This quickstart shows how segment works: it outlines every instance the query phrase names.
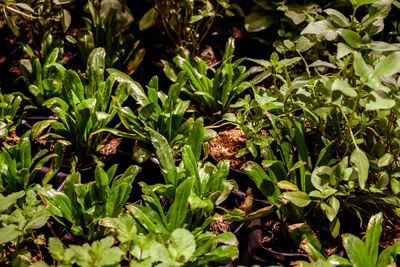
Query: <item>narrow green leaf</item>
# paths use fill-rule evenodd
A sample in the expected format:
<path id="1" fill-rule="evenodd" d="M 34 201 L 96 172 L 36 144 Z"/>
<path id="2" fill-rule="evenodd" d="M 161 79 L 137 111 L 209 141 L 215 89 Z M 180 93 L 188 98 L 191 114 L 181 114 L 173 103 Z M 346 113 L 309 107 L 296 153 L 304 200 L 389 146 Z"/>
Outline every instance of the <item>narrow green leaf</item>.
<path id="1" fill-rule="evenodd" d="M 170 230 L 176 229 L 182 227 L 186 219 L 186 216 L 189 210 L 189 204 L 188 199 L 192 190 L 193 184 L 193 179 L 186 178 L 177 188 L 175 195 L 175 200 L 169 209 L 167 215 L 168 226 Z"/>

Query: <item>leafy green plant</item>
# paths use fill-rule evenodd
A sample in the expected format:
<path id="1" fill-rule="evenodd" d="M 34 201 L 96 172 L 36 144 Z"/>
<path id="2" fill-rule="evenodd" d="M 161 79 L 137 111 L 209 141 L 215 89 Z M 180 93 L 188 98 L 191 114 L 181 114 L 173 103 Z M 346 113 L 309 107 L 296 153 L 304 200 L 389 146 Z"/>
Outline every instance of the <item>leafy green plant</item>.
<path id="1" fill-rule="evenodd" d="M 41 195 L 47 202 L 49 213 L 75 236 L 86 241 L 92 241 L 101 238 L 106 235 L 106 229 L 98 224 L 99 220 L 105 217 L 117 217 L 124 211 L 124 207 L 129 197 L 132 190 L 132 184 L 136 176 L 139 171 L 139 167 L 133 165 L 128 168 L 123 174 L 115 176 L 117 165 L 113 165 L 106 173 L 101 167 L 97 166 L 95 172 L 95 181 L 84 184 L 81 183 L 81 174 L 77 172 L 67 177 L 64 186 L 64 192 L 57 191 L 50 187 L 44 187 L 37 189 Z"/>
<path id="2" fill-rule="evenodd" d="M 202 119 L 196 119 L 190 118 L 184 121 L 185 114 L 190 105 L 190 101 L 184 101 L 179 98 L 180 91 L 184 83 L 181 78 L 175 83 L 171 85 L 167 94 L 163 93 L 159 88 L 158 83 L 158 79 L 155 75 L 150 81 L 147 86 L 147 94 L 136 111 L 132 111 L 130 107 L 125 106 L 118 109 L 119 116 L 123 124 L 129 131 L 138 136 L 146 143 L 152 144 L 151 136 L 149 130 L 155 131 L 164 136 L 172 149 L 174 157 L 179 153 L 188 138 L 190 134 L 194 135 L 195 131 L 204 132 L 204 130 L 199 129 Z M 203 136 L 198 137 L 203 141 Z"/>
<path id="3" fill-rule="evenodd" d="M 37 181 L 36 175 L 43 165 L 50 161 L 50 159 L 54 158 L 49 172 L 45 175 L 41 181 L 42 184 L 46 184 L 57 172 L 61 164 L 63 155 L 63 149 L 61 144 L 56 144 L 54 148 L 54 153 L 49 154 L 47 149 L 42 150 L 32 157 L 31 152 L 31 144 L 29 138 L 30 131 L 24 134 L 16 145 L 8 148 L 9 149 L 3 148 L 0 152 L 0 179 L 1 177 L 0 190 L 1 193 L 5 192 L 10 193 L 26 189 L 33 186 Z"/>
<path id="4" fill-rule="evenodd" d="M 110 236 L 98 241 L 94 241 L 91 245 L 87 243 L 82 246 L 71 245 L 66 250 L 58 239 L 54 238 L 49 238 L 49 250 L 54 259 L 63 266 L 72 266 L 74 262 L 79 266 L 105 266 L 116 265 L 122 262 L 129 263 L 129 266 L 136 266 L 140 265 L 153 266 L 203 266 L 211 264 L 230 263 L 235 256 L 234 247 L 237 241 L 232 234 L 224 233 L 217 236 L 207 236 L 208 242 L 196 242 L 193 234 L 189 231 L 185 229 L 179 228 L 175 230 L 165 238 L 156 232 L 146 233 L 135 221 L 131 215 L 125 214 L 117 218 L 105 218 L 101 223 L 117 232 L 117 237 L 120 245 L 116 247 L 114 238 Z M 217 247 L 218 242 L 222 245 Z"/>
<path id="5" fill-rule="evenodd" d="M 44 33 L 51 32 L 55 32 L 61 29 L 65 32 L 68 29 L 71 22 L 71 16 L 68 10 L 64 9 L 64 5 L 72 2 L 75 0 L 62 0 L 64 1 L 56 0 L 55 1 L 49 0 L 40 1 L 40 3 L 34 0 L 6 0 L 0 3 L 0 8 L 4 16 L 5 23 L 13 33 L 16 36 L 20 36 L 20 34 L 26 27 L 31 34 L 31 37 L 37 41 L 42 39 Z"/>
<path id="6" fill-rule="evenodd" d="M 96 158 L 94 153 L 99 150 L 107 138 L 103 131 L 114 117 L 117 112 L 116 105 L 111 99 L 114 84 L 118 83 L 113 96 L 117 102 L 122 103 L 127 99 L 128 95 L 133 95 L 136 99 L 140 99 L 141 95 L 136 86 L 127 81 L 127 75 L 114 69 L 108 69 L 109 76 L 104 82 L 105 56 L 105 51 L 101 47 L 93 50 L 88 60 L 88 65 L 86 73 L 86 77 L 81 79 L 75 71 L 71 70 L 62 70 L 61 74 L 63 79 L 60 97 L 54 97 L 45 101 L 43 105 L 52 111 L 59 119 L 59 121 L 54 119 L 41 121 L 34 124 L 32 130 L 32 137 L 36 138 L 41 134 L 43 130 L 51 125 L 54 132 L 51 132 L 40 136 L 40 139 L 44 139 L 61 142 L 65 145 L 72 147 L 72 156 L 76 158 L 71 161 L 73 169 L 77 159 L 81 164 L 88 160 L 90 156 Z"/>
<path id="7" fill-rule="evenodd" d="M 31 254 L 26 248 L 27 243 L 34 241 L 37 245 L 40 256 L 42 255 L 39 247 L 40 235 L 36 238 L 33 230 L 38 229 L 45 225 L 50 216 L 41 201 L 37 199 L 36 191 L 31 188 L 30 189 L 20 191 L 5 195 L 0 192 L 0 248 L 5 251 L 9 248 L 6 247 L 13 245 L 13 252 L 7 258 L 6 253 L 2 253 L 0 259 L 0 263 L 5 264 L 20 265 L 24 264 L 29 266 L 31 259 Z"/>
<path id="8" fill-rule="evenodd" d="M 242 65 L 244 58 L 233 61 L 234 43 L 234 39 L 230 38 L 226 44 L 225 51 L 221 64 L 217 70 L 207 66 L 203 60 L 197 57 L 192 59 L 187 50 L 179 50 L 177 55 L 174 59 L 174 63 L 180 68 L 187 78 L 187 82 L 182 91 L 188 95 L 197 106 L 200 111 L 209 115 L 217 113 L 223 114 L 237 97 L 247 89 L 260 82 L 271 74 L 261 66 L 255 66 L 248 69 Z M 166 75 L 173 81 L 176 81 L 177 75 L 170 63 L 164 62 Z M 207 73 L 209 69 L 213 72 L 213 77 L 209 79 Z M 254 77 L 250 76 L 260 73 Z"/>
<path id="9" fill-rule="evenodd" d="M 379 243 L 382 227 L 383 218 L 382 213 L 378 213 L 370 218 L 367 229 L 364 242 L 358 237 L 351 234 L 346 234 L 342 235 L 343 243 L 343 247 L 345 248 L 348 258 L 344 258 L 337 255 L 332 255 L 327 258 L 323 255 L 322 251 L 317 249 L 307 241 L 302 244 L 303 249 L 308 253 L 312 261 L 311 263 L 299 262 L 302 266 L 380 266 L 389 266 L 396 261 L 396 257 L 400 252 L 400 243 L 399 241 L 388 247 L 379 253 Z"/>
<path id="10" fill-rule="evenodd" d="M 0 93 L 0 142 L 2 143 L 8 139 L 10 133 L 16 130 L 16 128 L 20 122 L 20 118 L 17 122 L 16 120 L 16 115 L 19 108 L 22 102 L 22 97 L 14 94 L 6 94 L 4 95 Z"/>
<path id="11" fill-rule="evenodd" d="M 62 81 L 60 70 L 63 70 L 62 62 L 63 52 L 63 42 L 60 40 L 53 40 L 53 37 L 49 32 L 44 38 L 41 44 L 41 50 L 42 54 L 41 57 L 36 56 L 30 46 L 26 44 L 23 44 L 24 51 L 30 56 L 33 61 L 26 59 L 20 59 L 20 65 L 22 73 L 22 77 L 30 92 L 34 96 L 36 104 L 42 105 L 44 101 L 52 97 L 56 97 L 61 93 Z"/>
<path id="12" fill-rule="evenodd" d="M 232 123 L 240 128 L 246 140 L 246 146 L 242 148 L 236 156 L 238 158 L 251 153 L 252 158 L 256 160 L 258 156 L 261 156 L 261 152 L 268 150 L 271 145 L 275 142 L 273 136 L 269 134 L 269 131 L 281 128 L 284 123 L 281 118 L 284 117 L 283 110 L 283 105 L 279 98 L 269 90 L 260 87 L 254 89 L 254 99 L 251 99 L 250 95 L 248 95 L 244 98 L 239 100 L 236 104 L 231 106 L 237 109 L 236 113 L 225 113 L 222 118 L 224 120 Z"/>
<path id="13" fill-rule="evenodd" d="M 70 245 L 69 248 L 65 248 L 59 239 L 53 237 L 49 238 L 49 251 L 54 260 L 56 260 L 59 265 L 57 266 L 73 266 L 75 265 L 84 267 L 95 266 L 118 266 L 124 254 L 123 250 L 116 246 L 114 246 L 115 240 L 113 237 L 109 236 L 91 243 L 92 244 L 86 243 L 82 246 L 76 245 Z M 45 266 L 49 266 L 45 262 Z"/>
<path id="14" fill-rule="evenodd" d="M 348 207 L 362 220 L 361 211 L 369 216 L 369 211 L 383 210 L 387 214 L 392 214 L 392 208 L 397 208 L 399 204 L 398 193 L 398 182 L 394 174 L 397 170 L 397 166 L 393 165 L 397 158 L 398 139 L 395 133 L 397 126 L 394 122 L 398 116 L 397 111 L 398 75 L 400 68 L 398 61 L 399 53 L 396 45 L 374 40 L 371 38 L 382 30 L 384 25 L 383 20 L 389 13 L 392 1 L 374 1 L 368 12 L 359 23 L 356 17 L 358 8 L 371 2 L 353 2 L 354 12 L 350 19 L 335 9 L 328 9 L 323 11 L 329 16 L 325 19 L 312 22 L 301 33 L 313 36 L 316 42 L 337 42 L 337 53 L 326 57 L 329 62 L 320 59 L 309 65 L 317 73 L 309 79 L 298 78 L 296 82 L 299 86 L 294 86 L 294 82 L 286 91 L 285 103 L 303 108 L 303 121 L 307 128 L 309 138 L 314 138 L 309 149 L 319 155 L 311 161 L 316 165 L 310 180 L 316 190 L 301 192 L 287 192 L 285 196 L 295 195 L 305 200 L 301 205 L 307 206 L 311 201 L 307 194 L 318 199 L 321 208 L 331 222 L 331 231 L 336 237 L 339 233 L 339 223 L 336 216 L 342 206 Z M 382 209 L 380 204 L 384 204 L 387 208 Z"/>
<path id="15" fill-rule="evenodd" d="M 270 1 L 266 2 L 257 0 L 253 0 L 251 4 L 247 2 L 239 2 L 233 7 L 236 9 L 239 16 L 244 17 L 244 28 L 246 33 L 249 37 L 257 40 L 267 45 L 272 45 L 273 41 L 275 46 L 279 50 L 277 46 L 283 45 L 280 37 L 291 39 L 298 36 L 299 32 L 298 28 L 302 28 L 302 24 L 306 21 L 308 15 L 313 14 L 317 14 L 322 11 L 318 4 L 324 1 L 311 1 L 301 3 L 297 1 Z M 274 34 L 278 38 L 267 38 Z M 284 43 L 289 46 L 288 40 Z M 335 5 L 337 3 L 330 3 L 331 5 Z"/>
<path id="16" fill-rule="evenodd" d="M 139 41 L 135 40 L 132 34 L 126 34 L 134 19 L 129 9 L 123 1 L 119 0 L 106 0 L 98 1 L 88 0 L 87 3 L 91 18 L 83 17 L 87 30 L 80 30 L 75 38 L 71 36 L 67 36 L 67 40 L 78 45 L 83 62 L 87 62 L 89 56 L 93 49 L 103 47 L 106 52 L 105 65 L 107 68 L 112 67 L 119 69 L 125 69 L 126 74 L 131 75 L 137 68 L 144 56 L 145 48 L 138 49 Z"/>
<path id="17" fill-rule="evenodd" d="M 188 2 L 189 1 L 175 0 L 171 1 L 161 0 L 151 0 L 153 7 L 144 15 L 140 21 L 139 28 L 143 31 L 152 27 L 158 22 L 160 22 L 169 38 L 172 42 L 175 49 L 179 47 L 183 47 L 189 50 L 192 55 L 197 55 L 199 52 L 203 41 L 207 34 L 210 30 L 216 18 L 224 13 L 230 16 L 234 14 L 229 10 L 229 1 L 223 0 L 211 0 L 201 1 L 197 0 Z"/>
<path id="18" fill-rule="evenodd" d="M 127 207 L 140 226 L 149 237 L 155 236 L 159 235 L 164 242 L 171 238 L 174 240 L 179 237 L 181 241 L 180 249 L 169 247 L 170 257 L 176 262 L 174 266 L 181 266 L 186 261 L 188 265 L 201 266 L 207 263 L 222 264 L 228 263 L 238 255 L 238 251 L 235 246 L 237 241 L 235 237 L 232 233 L 228 232 L 216 235 L 208 231 L 204 232 L 206 227 L 215 220 L 215 217 L 206 217 L 212 210 L 213 202 L 219 202 L 227 197 L 223 191 L 216 191 L 213 196 L 210 191 L 211 186 L 206 187 L 206 182 L 201 185 L 206 189 L 202 192 L 197 192 L 202 189 L 196 184 L 195 177 L 191 176 L 186 178 L 175 190 L 175 197 L 168 196 L 167 192 L 163 193 L 170 201 L 171 205 L 166 213 L 165 213 L 159 200 L 154 192 L 159 186 L 162 191 L 162 185 L 148 186 L 142 183 L 144 194 L 145 206 L 132 204 Z M 213 178 L 220 178 L 219 182 L 216 186 L 223 186 L 220 190 L 227 186 L 223 179 L 222 168 L 226 170 L 222 165 L 217 167 L 213 175 L 209 177 L 208 183 Z M 149 261 L 169 261 L 168 258 L 157 259 L 150 257 Z M 206 214 L 204 222 L 197 220 Z M 137 260 L 145 260 L 146 258 L 138 257 L 136 253 Z M 189 231 L 181 228 L 189 228 L 192 232 Z M 218 242 L 223 243 L 217 247 Z"/>

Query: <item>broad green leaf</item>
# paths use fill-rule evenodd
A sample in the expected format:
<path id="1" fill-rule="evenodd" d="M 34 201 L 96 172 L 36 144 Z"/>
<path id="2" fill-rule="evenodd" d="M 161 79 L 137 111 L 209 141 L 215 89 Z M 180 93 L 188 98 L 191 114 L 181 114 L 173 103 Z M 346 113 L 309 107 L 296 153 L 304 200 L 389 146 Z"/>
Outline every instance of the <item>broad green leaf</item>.
<path id="1" fill-rule="evenodd" d="M 51 255 L 55 260 L 61 262 L 63 259 L 65 254 L 65 250 L 63 246 L 63 245 L 59 239 L 54 237 L 50 237 L 48 241 L 48 248 Z"/>
<path id="2" fill-rule="evenodd" d="M 344 234 L 343 236 L 342 234 L 343 243 L 343 247 L 344 247 L 349 258 L 354 267 L 359 267 L 374 266 L 374 263 L 370 261 L 369 256 L 369 252 L 362 241 L 362 240 L 355 236 L 351 234 Z"/>
<path id="3" fill-rule="evenodd" d="M 68 30 L 68 29 L 71 23 L 71 19 L 72 20 L 70 12 L 65 9 L 62 9 L 61 12 L 61 16 L 60 21 L 62 25 L 64 33 L 65 32 Z"/>
<path id="4" fill-rule="evenodd" d="M 322 192 L 325 188 L 329 187 L 330 180 L 330 176 L 332 172 L 332 170 L 330 167 L 326 166 L 322 166 L 315 168 L 311 176 L 311 182 L 315 188 Z"/>
<path id="5" fill-rule="evenodd" d="M 329 41 L 333 41 L 337 36 L 337 32 L 335 28 L 329 21 L 325 20 L 321 20 L 319 21 L 310 23 L 305 27 L 301 33 L 302 34 L 309 34 L 322 35 L 326 38 L 325 39 Z"/>
<path id="6" fill-rule="evenodd" d="M 390 109 L 394 107 L 396 103 L 394 99 L 388 98 L 385 93 L 386 92 L 380 91 L 372 91 L 370 94 L 369 101 L 366 105 L 366 109 L 369 110 L 377 110 Z"/>
<path id="7" fill-rule="evenodd" d="M 268 15 L 264 13 L 255 12 L 248 14 L 245 18 L 244 25 L 247 32 L 257 32 L 262 31 L 267 29 L 272 25 L 277 22 L 277 21 L 276 17 Z"/>
<path id="8" fill-rule="evenodd" d="M 345 80 L 343 80 L 338 78 L 333 82 L 332 87 L 332 91 L 339 91 L 343 93 L 345 95 L 351 97 L 357 97 L 357 93 L 351 85 Z"/>
<path id="9" fill-rule="evenodd" d="M 192 256 L 196 248 L 196 245 L 195 240 L 193 234 L 189 231 L 185 229 L 180 228 L 173 231 L 169 239 L 170 242 L 168 246 L 168 250 L 172 258 L 177 261 L 183 263 L 189 261 L 189 260 Z"/>
<path id="10" fill-rule="evenodd" d="M 339 212 L 340 206 L 340 202 L 333 196 L 329 199 L 329 203 L 325 203 L 323 201 L 321 204 L 321 208 L 324 212 L 328 219 L 328 220 L 332 222 L 336 217 L 337 213 Z"/>
<path id="11" fill-rule="evenodd" d="M 390 76 L 399 72 L 400 70 L 400 52 L 394 52 L 380 61 L 378 63 L 375 67 L 375 72 L 374 70 L 373 78 L 375 77 L 379 78 L 382 76 Z"/>
<path id="12" fill-rule="evenodd" d="M 299 207 L 304 207 L 308 206 L 311 202 L 311 200 L 307 194 L 307 193 L 300 191 L 295 191 L 291 192 L 284 192 L 282 195 L 283 198 L 291 202 L 295 205 Z"/>
<path id="13" fill-rule="evenodd" d="M 330 8 L 326 9 L 324 11 L 332 20 L 335 23 L 341 27 L 346 28 L 344 27 L 348 27 L 350 23 L 347 17 L 337 10 Z"/>
<path id="14" fill-rule="evenodd" d="M 349 54 L 352 53 L 353 50 L 345 44 L 343 43 L 338 43 L 337 48 L 337 59 L 340 59 Z"/>
<path id="15" fill-rule="evenodd" d="M 300 52 L 305 52 L 309 50 L 309 49 L 315 45 L 315 43 L 313 42 L 308 38 L 304 36 L 300 36 L 296 41 L 296 49 Z"/>
<path id="16" fill-rule="evenodd" d="M 366 155 L 361 149 L 357 148 L 352 152 L 350 159 L 353 164 L 354 164 L 358 171 L 358 179 L 360 188 L 363 189 L 365 188 L 366 182 L 368 178 L 369 168 L 369 161 Z"/>
<path id="17" fill-rule="evenodd" d="M 158 14 L 156 10 L 153 7 L 146 12 L 140 20 L 139 23 L 139 30 L 142 31 L 146 30 L 152 27 L 156 22 L 157 14 Z"/>
<path id="18" fill-rule="evenodd" d="M 7 225 L 1 228 L 0 229 L 0 244 L 4 244 L 9 242 L 15 239 L 21 235 L 23 235 L 23 232 L 17 229 L 17 225 L 11 224 L 9 225 Z"/>
<path id="19" fill-rule="evenodd" d="M 381 157 L 379 158 L 378 163 L 378 167 L 384 167 L 388 166 L 392 163 L 394 158 L 392 154 L 390 153 L 386 153 Z"/>
<path id="20" fill-rule="evenodd" d="M 355 72 L 358 76 L 362 78 L 366 81 L 368 81 L 372 75 L 373 74 L 373 70 L 371 66 L 367 65 L 362 56 L 361 53 L 357 52 L 358 51 L 353 51 L 354 57 L 354 68 Z"/>
<path id="21" fill-rule="evenodd" d="M 361 36 L 357 33 L 351 30 L 347 29 L 342 29 L 337 32 L 343 37 L 343 38 L 346 42 L 349 45 L 353 48 L 360 48 L 362 41 Z"/>
<path id="22" fill-rule="evenodd" d="M 335 254 L 334 254 L 330 256 L 329 255 L 328 259 L 327 259 L 329 263 L 335 266 L 351 266 L 351 262 L 347 259 L 339 256 Z"/>
<path id="23" fill-rule="evenodd" d="M 230 263 L 236 259 L 239 255 L 239 252 L 238 247 L 234 246 L 220 246 L 207 253 L 202 257 L 198 257 L 200 258 L 195 262 L 200 266 L 206 266 L 211 264 L 209 263 L 215 263 L 214 267 L 215 266 L 224 266 Z"/>
<path id="24" fill-rule="evenodd" d="M 4 197 L 4 196 L 0 194 L 0 213 L 6 210 L 17 202 L 17 200 L 24 196 L 25 194 L 25 192 L 24 191 L 20 191 L 18 192 L 12 193 Z M 1 186 L 1 181 L 0 184 Z"/>

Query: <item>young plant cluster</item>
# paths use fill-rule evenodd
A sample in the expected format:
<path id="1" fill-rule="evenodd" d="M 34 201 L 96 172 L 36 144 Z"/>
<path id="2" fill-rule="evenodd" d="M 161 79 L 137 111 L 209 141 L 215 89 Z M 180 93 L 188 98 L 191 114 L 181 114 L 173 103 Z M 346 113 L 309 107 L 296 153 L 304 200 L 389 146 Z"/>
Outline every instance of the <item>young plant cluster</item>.
<path id="1" fill-rule="evenodd" d="M 239 0 L 173 1 L 153 0 L 140 6 L 143 14 L 137 17 L 134 5 L 122 0 L 55 0 L 51 1 L 7 0 L 1 4 L 0 29 L 13 37 L 20 56 L 13 66 L 19 69 L 15 87 L 0 94 L 0 266 L 216 266 L 250 264 L 287 264 L 282 255 L 293 254 L 310 260 L 293 260 L 300 266 L 392 266 L 400 253 L 400 99 L 400 56 L 399 1 L 389 0 L 309 1 L 252 1 L 248 3 Z M 265 260 L 253 255 L 256 249 L 264 249 L 270 241 L 266 228 L 272 221 L 278 225 L 272 234 L 284 240 L 292 250 L 285 253 L 275 252 L 264 255 Z M 145 33 L 155 29 L 166 48 L 165 56 L 150 64 L 145 52 L 151 49 Z M 268 58 L 234 57 L 241 52 L 241 39 L 259 43 L 270 53 Z M 220 61 L 211 62 L 201 53 L 207 43 L 212 45 L 214 35 L 225 37 L 215 50 L 220 49 Z M 220 29 L 233 21 L 241 25 L 241 38 L 230 37 Z M 249 233 L 255 222 L 260 223 L 262 230 L 256 241 Z M 341 257 L 324 247 L 330 242 L 337 244 L 335 252 L 344 249 Z M 230 158 L 241 163 L 233 165 L 223 155 L 234 150 Z M 226 142 L 216 143 L 223 134 L 232 134 Z M 156 75 L 155 67 L 164 73 Z M 245 247 L 254 242 L 257 247 Z"/>

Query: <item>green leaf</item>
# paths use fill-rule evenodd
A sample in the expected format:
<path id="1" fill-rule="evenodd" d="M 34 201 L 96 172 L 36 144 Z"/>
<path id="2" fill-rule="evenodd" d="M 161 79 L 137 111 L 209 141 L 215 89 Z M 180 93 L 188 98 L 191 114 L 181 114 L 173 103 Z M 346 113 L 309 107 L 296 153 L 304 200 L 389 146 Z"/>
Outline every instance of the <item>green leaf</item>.
<path id="1" fill-rule="evenodd" d="M 322 192 L 324 189 L 329 187 L 330 180 L 330 176 L 332 172 L 332 170 L 330 167 L 326 166 L 321 166 L 316 168 L 315 168 L 311 176 L 311 182 L 313 186 L 317 189 Z"/>
<path id="2" fill-rule="evenodd" d="M 65 9 L 62 9 L 61 12 L 61 16 L 60 21 L 62 25 L 64 33 L 65 32 L 68 30 L 68 29 L 71 23 L 71 19 L 72 20 L 70 12 Z"/>
<path id="3" fill-rule="evenodd" d="M 165 60 L 161 60 L 161 62 L 163 65 L 163 71 L 166 76 L 173 82 L 176 82 L 178 78 L 177 74 L 174 68 L 173 64 Z"/>
<path id="4" fill-rule="evenodd" d="M 181 184 L 177 187 L 175 195 L 175 201 L 171 206 L 168 211 L 167 216 L 168 225 L 170 230 L 175 229 L 182 227 L 186 219 L 186 216 L 189 210 L 189 204 L 188 199 L 192 190 L 193 184 L 193 179 L 186 178 Z"/>
<path id="5" fill-rule="evenodd" d="M 379 0 L 350 0 L 350 1 L 354 7 L 358 7 L 357 8 L 363 5 L 373 4 L 374 3 L 378 1 Z"/>
<path id="6" fill-rule="evenodd" d="M 380 61 L 378 63 L 375 67 L 375 70 L 372 78 L 376 77 L 379 78 L 382 76 L 390 76 L 399 72 L 400 70 L 400 52 L 394 52 Z"/>
<path id="7" fill-rule="evenodd" d="M 185 229 L 177 229 L 172 232 L 169 240 L 170 242 L 168 246 L 168 250 L 172 258 L 177 261 L 180 262 L 184 263 L 188 261 L 192 256 L 196 248 L 196 245 L 195 240 L 193 234 L 189 231 Z"/>
<path id="8" fill-rule="evenodd" d="M 369 161 L 367 157 L 364 152 L 361 149 L 357 148 L 352 152 L 350 159 L 353 164 L 354 164 L 358 171 L 358 179 L 360 188 L 363 189 L 365 188 L 366 182 L 368 178 L 369 168 Z"/>
<path id="9" fill-rule="evenodd" d="M 28 4 L 24 3 L 15 3 L 14 2 L 15 6 L 17 6 L 22 9 L 28 12 L 35 14 L 34 8 L 33 10 Z"/>
<path id="10" fill-rule="evenodd" d="M 153 7 L 146 12 L 140 20 L 139 23 L 139 30 L 142 31 L 149 29 L 155 25 L 156 23 L 156 19 L 158 14 L 156 10 Z"/>
<path id="11" fill-rule="evenodd" d="M 76 0 L 53 0 L 53 2 L 55 5 L 59 5 L 68 4 L 73 2 Z"/>
<path id="12" fill-rule="evenodd" d="M 326 9 L 324 11 L 332 20 L 335 23 L 341 27 L 346 28 L 344 27 L 348 27 L 350 23 L 347 17 L 340 12 L 334 9 L 330 8 Z"/>
<path id="13" fill-rule="evenodd" d="M 196 162 L 199 161 L 201 155 L 202 147 L 204 136 L 204 132 L 203 119 L 201 118 L 197 118 L 199 119 L 196 119 L 190 132 L 187 140 L 186 144 L 190 146 L 191 148 Z"/>
<path id="14" fill-rule="evenodd" d="M 63 246 L 63 245 L 59 239 L 54 237 L 50 237 L 48 241 L 48 248 L 51 255 L 55 260 L 61 262 L 63 259 L 65 254 L 65 250 Z"/>
<path id="15" fill-rule="evenodd" d="M 32 139 L 34 139 L 38 138 L 43 131 L 45 129 L 50 126 L 53 122 L 56 122 L 56 120 L 43 120 L 35 123 L 32 127 Z"/>
<path id="16" fill-rule="evenodd" d="M 24 196 L 25 194 L 25 192 L 24 191 L 20 191 L 18 192 L 12 193 L 8 195 L 5 197 L 0 194 L 0 213 L 6 210 L 17 202 L 17 200 Z M 1 186 L 1 181 L 0 184 Z"/>
<path id="17" fill-rule="evenodd" d="M 278 182 L 268 175 L 260 165 L 254 162 L 250 161 L 244 165 L 244 170 L 247 175 L 254 183 L 261 192 L 272 204 L 276 203 L 280 195 L 280 190 L 276 184 Z"/>
<path id="18" fill-rule="evenodd" d="M 397 241 L 396 243 L 391 246 L 384 249 L 380 254 L 377 262 L 376 267 L 386 267 L 395 262 L 396 260 L 396 256 L 400 254 L 400 241 Z"/>
<path id="19" fill-rule="evenodd" d="M 257 32 L 268 29 L 270 26 L 277 22 L 277 21 L 276 17 L 257 12 L 253 12 L 246 16 L 245 17 L 244 25 L 247 32 Z"/>
<path id="20" fill-rule="evenodd" d="M 135 241 L 137 237 L 137 229 L 135 221 L 131 215 L 124 213 L 126 214 L 123 214 L 117 218 L 105 218 L 101 220 L 100 220 L 99 224 L 103 226 L 108 227 L 114 228 L 117 230 L 118 234 L 117 238 L 122 244 L 127 243 L 131 241 Z"/>
<path id="21" fill-rule="evenodd" d="M 295 191 L 293 192 L 284 192 L 282 195 L 283 198 L 291 202 L 295 205 L 299 207 L 305 207 L 311 203 L 311 200 L 307 194 L 307 193 L 300 191 Z"/>
<path id="22" fill-rule="evenodd" d="M 338 78 L 333 82 L 332 87 L 332 91 L 339 91 L 343 93 L 345 95 L 351 97 L 357 97 L 357 93 L 351 85 L 345 80 L 343 80 Z"/>
<path id="23" fill-rule="evenodd" d="M 337 32 L 335 28 L 329 21 L 325 20 L 321 20 L 319 21 L 310 23 L 305 27 L 301 33 L 302 34 L 309 34 L 322 35 L 324 36 L 326 40 L 331 41 L 337 38 Z"/>
<path id="24" fill-rule="evenodd" d="M 358 76 L 362 78 L 366 81 L 368 81 L 372 75 L 373 74 L 373 70 L 371 66 L 367 65 L 362 56 L 361 53 L 357 52 L 358 51 L 353 51 L 354 57 L 354 68 L 355 72 Z"/>
<path id="25" fill-rule="evenodd" d="M 366 105 L 366 109 L 369 110 L 379 110 L 390 109 L 394 107 L 396 103 L 397 102 L 393 99 L 387 97 L 385 92 L 378 90 L 380 91 L 372 91 L 369 96 L 369 101 Z"/>
<path id="26" fill-rule="evenodd" d="M 110 236 L 103 239 L 93 242 L 89 247 L 89 243 L 82 246 L 72 245 L 70 247 L 75 253 L 76 264 L 82 266 L 112 266 L 117 264 L 121 261 L 122 257 L 125 253 L 118 247 L 113 247 L 114 243 L 114 238 Z"/>
<path id="27" fill-rule="evenodd" d="M 315 43 L 313 42 L 308 38 L 304 36 L 300 36 L 296 41 L 296 49 L 300 52 L 305 52 L 309 50 L 309 49 L 315 45 Z"/>
<path id="28" fill-rule="evenodd" d="M 11 225 L 7 225 L 1 228 L 0 229 L 0 244 L 4 244 L 9 242 L 13 240 L 22 235 L 23 235 L 23 232 L 17 229 L 17 225 L 9 224 Z"/>
<path id="29" fill-rule="evenodd" d="M 338 212 L 339 212 L 340 206 L 340 202 L 333 196 L 329 199 L 329 203 L 328 204 L 323 202 L 321 204 L 321 208 L 324 212 L 329 221 L 331 222 L 335 219 Z"/>
<path id="30" fill-rule="evenodd" d="M 368 251 L 361 239 L 351 234 L 345 234 L 343 235 L 342 236 L 343 242 L 343 246 L 350 260 L 354 267 L 359 267 L 374 266 L 374 263 L 370 261 Z"/>
<path id="31" fill-rule="evenodd" d="M 162 170 L 165 174 L 171 173 L 172 175 L 176 174 L 176 168 L 172 153 L 172 151 L 165 137 L 156 131 L 152 130 L 154 129 L 149 129 L 149 133 L 151 142 L 155 150 L 155 152 L 160 163 Z M 177 184 L 176 176 L 174 180 L 169 180 L 168 182 L 176 186 Z"/>
<path id="32" fill-rule="evenodd" d="M 343 37 L 343 38 L 346 42 L 349 45 L 353 48 L 360 48 L 361 46 L 362 41 L 361 36 L 357 33 L 351 30 L 347 29 L 342 29 L 337 32 Z"/>
<path id="33" fill-rule="evenodd" d="M 394 158 L 392 154 L 390 153 L 386 153 L 381 157 L 379 158 L 378 163 L 378 167 L 385 167 L 389 165 L 393 162 Z"/>
<path id="34" fill-rule="evenodd" d="M 368 252 L 368 259 L 371 264 L 374 265 L 376 264 L 378 258 L 379 244 L 380 237 L 382 230 L 383 216 L 381 212 L 370 218 L 367 228 L 365 242 L 365 246 Z"/>

